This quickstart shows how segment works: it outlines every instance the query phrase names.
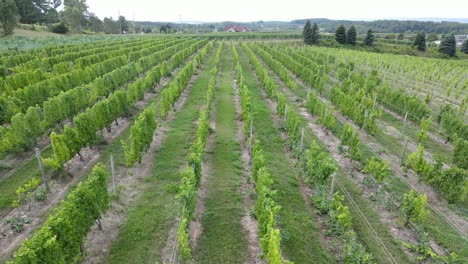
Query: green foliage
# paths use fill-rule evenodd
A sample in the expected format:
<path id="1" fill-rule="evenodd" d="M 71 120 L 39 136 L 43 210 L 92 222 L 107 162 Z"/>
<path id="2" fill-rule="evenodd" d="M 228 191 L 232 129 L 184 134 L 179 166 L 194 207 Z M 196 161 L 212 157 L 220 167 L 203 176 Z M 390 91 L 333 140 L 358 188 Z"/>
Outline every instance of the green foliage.
<path id="1" fill-rule="evenodd" d="M 340 138 L 342 142 L 341 143 L 342 145 L 347 146 L 350 148 L 348 149 L 351 159 L 355 160 L 359 160 L 361 156 L 361 152 L 360 148 L 361 142 L 359 138 L 359 134 L 353 128 L 349 123 L 346 123 L 343 128 L 342 133 Z"/>
<path id="2" fill-rule="evenodd" d="M 32 200 L 34 196 L 34 191 L 41 182 L 39 179 L 35 178 L 31 178 L 30 180 L 16 190 L 17 200 L 13 201 L 12 206 L 12 207 L 16 208 L 28 201 Z"/>
<path id="3" fill-rule="evenodd" d="M 353 231 L 349 231 L 345 233 L 345 245 L 343 262 L 345 263 L 354 264 L 358 263 L 359 264 L 373 263 L 373 261 L 372 254 L 366 252 L 366 250 L 363 245 L 359 244 L 356 237 L 356 233 Z"/>
<path id="4" fill-rule="evenodd" d="M 348 30 L 347 32 L 347 36 L 346 40 L 348 44 L 355 45 L 356 45 L 357 33 L 357 32 L 355 28 L 353 24 Z"/>
<path id="5" fill-rule="evenodd" d="M 0 0 L 0 27 L 2 35 L 5 36 L 13 34 L 13 31 L 17 23 L 17 19 L 18 11 L 17 7 L 14 1 L 12 0 Z"/>
<path id="6" fill-rule="evenodd" d="M 375 38 L 372 30 L 370 28 L 367 32 L 366 36 L 363 42 L 364 44 L 364 45 L 368 46 L 372 46 L 374 42 Z"/>
<path id="7" fill-rule="evenodd" d="M 26 217 L 22 217 L 15 214 L 10 218 L 5 221 L 5 223 L 10 225 L 11 230 L 15 231 L 16 233 L 20 233 L 23 231 L 24 227 L 25 224 L 29 224 L 31 221 L 31 219 Z"/>
<path id="8" fill-rule="evenodd" d="M 417 134 L 418 138 L 418 144 L 423 142 L 427 137 L 427 133 L 430 128 L 432 124 L 432 120 L 430 116 L 429 118 L 424 118 L 421 120 L 419 129 Z"/>
<path id="9" fill-rule="evenodd" d="M 403 213 L 407 219 L 407 223 L 410 221 L 417 224 L 422 224 L 428 216 L 429 212 L 426 208 L 426 202 L 427 198 L 426 194 L 421 195 L 411 189 L 408 193 L 404 194 L 403 200 L 401 205 L 401 209 Z"/>
<path id="10" fill-rule="evenodd" d="M 425 51 L 426 49 L 426 37 L 425 32 L 421 31 L 422 32 L 418 32 L 415 38 L 413 45 L 413 47 L 415 47 L 419 50 L 421 51 Z"/>
<path id="11" fill-rule="evenodd" d="M 148 150 L 150 146 L 153 139 L 153 135 L 155 131 L 157 126 L 156 119 L 156 109 L 154 104 L 152 104 L 142 112 L 137 118 L 135 122 L 130 129 L 129 146 L 122 140 L 123 149 L 124 149 L 126 165 L 129 167 L 133 166 L 135 162 L 141 162 L 142 157 L 142 153 Z"/>
<path id="12" fill-rule="evenodd" d="M 455 36 L 452 34 L 443 38 L 439 46 L 439 47 L 438 51 L 443 54 L 448 55 L 446 56 L 452 57 L 456 55 L 456 43 Z"/>
<path id="13" fill-rule="evenodd" d="M 345 25 L 340 25 L 336 30 L 335 36 L 335 40 L 340 44 L 345 44 L 347 42 L 346 29 L 344 26 Z"/>
<path id="14" fill-rule="evenodd" d="M 463 169 L 468 170 L 468 141 L 461 138 L 455 142 L 455 143 L 453 151 L 453 156 L 452 158 L 453 164 Z"/>
<path id="15" fill-rule="evenodd" d="M 368 174 L 371 174 L 379 184 L 383 182 L 387 176 L 388 175 L 389 163 L 385 159 L 381 160 L 375 157 L 372 157 L 372 158 L 368 160 L 366 165 L 364 168 L 364 172 Z"/>
<path id="16" fill-rule="evenodd" d="M 320 148 L 316 142 L 312 141 L 310 145 L 301 156 L 301 166 L 305 173 L 308 179 L 317 184 L 321 186 L 326 184 L 329 178 L 332 174 L 336 172 L 337 166 L 331 156 Z"/>
<path id="17" fill-rule="evenodd" d="M 327 221 L 328 227 L 328 231 L 332 233 L 340 236 L 344 234 L 351 229 L 352 219 L 348 207 L 343 205 L 342 202 L 344 200 L 344 196 L 338 194 L 340 193 L 335 193 L 329 203 L 329 208 Z"/>
<path id="18" fill-rule="evenodd" d="M 76 257 L 80 252 L 80 247 L 84 241 L 88 232 L 95 223 L 107 209 L 109 205 L 109 200 L 107 186 L 107 181 L 108 173 L 104 165 L 99 163 L 93 168 L 86 181 L 80 183 L 53 212 L 42 226 L 30 239 L 26 239 L 15 254 L 12 263 L 70 263 L 74 261 Z"/>
<path id="19" fill-rule="evenodd" d="M 178 241 L 177 239 L 178 245 L 178 249 L 184 261 L 187 261 L 191 259 L 191 250 L 189 242 L 189 234 L 187 233 L 188 227 L 188 222 L 186 218 L 183 218 L 179 226 L 178 233 Z"/>

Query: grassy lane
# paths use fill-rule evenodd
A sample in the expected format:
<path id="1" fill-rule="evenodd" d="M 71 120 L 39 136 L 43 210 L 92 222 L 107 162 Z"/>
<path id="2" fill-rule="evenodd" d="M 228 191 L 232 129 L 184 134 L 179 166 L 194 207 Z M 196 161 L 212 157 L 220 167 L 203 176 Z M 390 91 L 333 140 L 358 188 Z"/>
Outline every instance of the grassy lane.
<path id="1" fill-rule="evenodd" d="M 248 60 L 245 54 L 239 49 L 239 59 L 244 71 L 244 75 L 247 85 L 251 89 L 253 117 L 257 131 L 257 138 L 261 141 L 266 161 L 266 167 L 270 169 L 270 172 L 275 182 L 272 188 L 278 191 L 277 201 L 281 208 L 278 221 L 283 235 L 282 240 L 282 249 L 285 257 L 297 263 L 333 263 L 337 260 L 327 252 L 323 247 L 320 240 L 320 231 L 314 215 L 307 206 L 299 189 L 299 184 L 294 171 L 291 169 L 289 160 L 285 152 L 283 142 L 279 133 L 274 124 L 272 114 L 261 94 L 254 76 L 248 65 Z"/>
<path id="2" fill-rule="evenodd" d="M 185 162 L 196 127 L 195 121 L 198 117 L 198 110 L 203 101 L 209 78 L 209 70 L 213 67 L 215 55 L 212 51 L 198 78 L 193 84 L 186 102 L 180 111 L 175 114 L 175 118 L 168 126 L 167 137 L 156 153 L 151 175 L 144 180 L 145 189 L 134 208 L 129 208 L 127 223 L 123 226 L 116 240 L 111 247 L 108 263 L 152 263 L 160 262 L 162 250 L 166 243 L 171 228 L 179 210 L 179 202 L 176 198 L 177 187 L 180 182 L 179 170 Z"/>
<path id="3" fill-rule="evenodd" d="M 243 213 L 242 204 L 242 197 L 240 188 L 242 171 L 241 166 L 240 146 L 236 139 L 237 128 L 235 107 L 233 103 L 232 62 L 232 53 L 231 48 L 227 43 L 220 64 L 220 73 L 218 81 L 219 87 L 216 93 L 216 126 L 213 152 L 206 155 L 211 155 L 212 167 L 207 180 L 207 196 L 204 202 L 205 208 L 202 217 L 202 234 L 200 240 L 199 250 L 196 257 L 199 263 L 244 263 L 248 250 L 246 236 L 241 224 L 241 218 Z"/>

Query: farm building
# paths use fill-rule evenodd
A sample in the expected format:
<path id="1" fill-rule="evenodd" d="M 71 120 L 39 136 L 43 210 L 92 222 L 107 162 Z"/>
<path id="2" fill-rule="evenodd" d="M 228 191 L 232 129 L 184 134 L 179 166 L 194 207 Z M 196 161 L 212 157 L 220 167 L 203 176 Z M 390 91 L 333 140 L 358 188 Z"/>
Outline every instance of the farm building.
<path id="1" fill-rule="evenodd" d="M 228 32 L 251 32 L 251 29 L 249 27 L 239 26 L 226 26 L 225 31 Z"/>

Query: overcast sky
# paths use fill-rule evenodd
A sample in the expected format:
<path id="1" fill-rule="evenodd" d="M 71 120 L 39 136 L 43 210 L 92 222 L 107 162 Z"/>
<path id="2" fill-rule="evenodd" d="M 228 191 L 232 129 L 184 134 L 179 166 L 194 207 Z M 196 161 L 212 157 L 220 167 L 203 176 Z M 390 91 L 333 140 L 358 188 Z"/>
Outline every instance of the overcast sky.
<path id="1" fill-rule="evenodd" d="M 227 21 L 227 20 L 245 22 L 263 20 L 289 21 L 294 19 L 309 18 L 349 19 L 353 20 L 362 19 L 407 18 L 435 17 L 452 18 L 468 18 L 468 0 L 347 0 L 323 0 L 319 1 L 309 0 L 241 0 L 228 1 L 204 0 L 121 0 L 87 0 L 89 10 L 101 18 L 110 17 L 116 18 L 119 12 L 129 20 L 134 16 L 135 20 L 142 21 L 179 21 L 180 14 L 183 21 L 202 21 L 206 22 Z"/>

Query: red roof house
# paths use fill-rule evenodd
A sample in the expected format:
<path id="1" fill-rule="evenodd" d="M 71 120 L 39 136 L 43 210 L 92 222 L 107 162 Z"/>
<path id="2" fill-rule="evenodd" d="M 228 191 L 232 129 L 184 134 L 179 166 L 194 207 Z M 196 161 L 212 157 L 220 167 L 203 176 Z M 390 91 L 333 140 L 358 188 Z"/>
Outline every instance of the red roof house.
<path id="1" fill-rule="evenodd" d="M 239 26 L 226 26 L 225 31 L 228 32 L 251 32 L 251 29 L 247 27 Z"/>

